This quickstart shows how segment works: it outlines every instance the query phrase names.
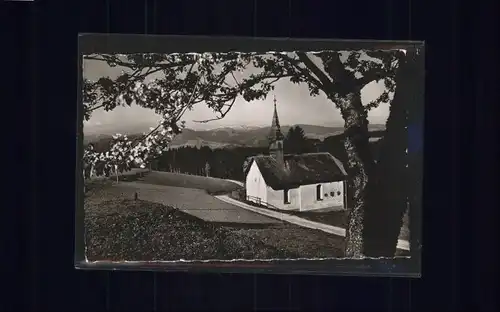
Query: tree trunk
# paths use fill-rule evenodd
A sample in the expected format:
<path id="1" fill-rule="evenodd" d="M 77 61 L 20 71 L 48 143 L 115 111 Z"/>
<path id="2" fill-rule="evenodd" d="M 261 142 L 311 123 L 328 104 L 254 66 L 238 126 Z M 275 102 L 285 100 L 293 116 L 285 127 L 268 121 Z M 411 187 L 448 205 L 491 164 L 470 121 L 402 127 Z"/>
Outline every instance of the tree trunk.
<path id="1" fill-rule="evenodd" d="M 408 208 L 408 200 L 409 196 L 407 184 L 409 180 L 407 151 L 408 145 L 408 103 L 418 98 L 414 92 L 420 92 L 414 82 L 417 77 L 418 69 L 412 57 L 406 56 L 396 76 L 396 89 L 394 97 L 391 103 L 390 112 L 386 125 L 386 130 L 381 145 L 379 158 L 376 166 L 374 178 L 369 183 L 369 191 L 374 194 L 374 203 L 365 213 L 364 250 L 365 255 L 371 257 L 393 257 L 396 252 L 397 244 L 404 215 Z"/>
<path id="2" fill-rule="evenodd" d="M 370 204 L 370 196 L 367 187 L 373 166 L 373 159 L 369 145 L 369 137 L 367 115 L 362 104 L 361 99 L 360 91 L 356 91 L 348 94 L 338 101 L 346 103 L 339 103 L 342 108 L 342 113 L 345 124 L 344 143 L 348 161 L 349 186 L 352 193 L 352 205 L 349 209 L 348 224 L 346 231 L 346 237 L 345 256 L 351 258 L 362 258 L 364 255 L 363 231 L 365 214 L 366 207 Z"/>

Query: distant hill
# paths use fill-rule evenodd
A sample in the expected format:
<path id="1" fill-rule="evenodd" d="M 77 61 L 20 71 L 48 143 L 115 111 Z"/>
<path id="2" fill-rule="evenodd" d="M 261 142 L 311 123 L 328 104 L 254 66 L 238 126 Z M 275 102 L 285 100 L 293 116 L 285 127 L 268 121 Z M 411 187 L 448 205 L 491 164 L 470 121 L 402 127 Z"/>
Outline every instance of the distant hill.
<path id="1" fill-rule="evenodd" d="M 114 125 L 109 125 L 105 124 L 101 125 L 94 125 L 91 127 L 86 127 L 84 124 L 84 144 L 91 142 L 96 142 L 102 139 L 110 139 L 114 134 L 119 133 L 128 135 L 141 134 L 148 131 L 151 126 L 151 122 L 145 122 L 141 123 L 137 123 L 133 125 L 128 124 L 120 125 L 112 124 Z"/>
<path id="2" fill-rule="evenodd" d="M 268 143 L 267 138 L 270 131 L 270 127 L 240 129 L 228 128 L 227 127 L 210 130 L 199 130 L 185 129 L 182 133 L 175 137 L 172 143 L 172 147 L 185 146 L 208 146 L 212 148 L 218 148 L 235 146 L 250 146 L 254 147 L 263 146 L 267 146 Z M 344 130 L 343 127 L 330 127 L 300 124 L 299 126 L 304 130 L 307 137 L 311 139 L 317 139 L 321 141 L 328 137 L 342 134 Z M 371 125 L 369 131 L 379 131 L 385 128 L 383 125 Z M 286 134 L 292 126 L 282 126 L 283 133 Z"/>
<path id="3" fill-rule="evenodd" d="M 171 148 L 177 148 L 183 146 L 201 147 L 206 146 L 212 149 L 238 147 L 248 146 L 249 147 L 263 147 L 268 145 L 267 137 L 270 131 L 270 127 L 244 127 L 235 128 L 226 127 L 209 130 L 198 130 L 186 129 L 180 134 L 176 136 L 171 144 Z M 314 140 L 322 141 L 329 137 L 341 135 L 344 132 L 343 127 L 332 127 L 309 125 L 300 124 L 299 126 L 303 129 L 307 137 Z M 84 144 L 92 142 L 105 142 L 104 145 L 110 141 L 112 135 L 102 135 L 92 134 L 90 135 L 85 135 Z M 380 135 L 373 135 L 374 138 L 381 136 L 385 127 L 382 125 L 370 125 L 369 128 L 373 134 L 380 133 Z M 285 135 L 292 126 L 287 125 L 280 127 Z M 124 132 L 124 134 L 132 135 L 134 134 Z"/>

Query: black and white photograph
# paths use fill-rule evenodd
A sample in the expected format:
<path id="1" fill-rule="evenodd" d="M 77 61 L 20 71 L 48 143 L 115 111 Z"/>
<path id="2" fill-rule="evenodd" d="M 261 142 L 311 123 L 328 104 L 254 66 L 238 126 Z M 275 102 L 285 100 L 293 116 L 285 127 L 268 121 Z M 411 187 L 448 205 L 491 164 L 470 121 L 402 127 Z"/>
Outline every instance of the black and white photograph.
<path id="1" fill-rule="evenodd" d="M 419 48 L 348 49 L 248 52 L 116 53 L 89 53 L 83 55 L 81 102 L 83 109 L 82 186 L 83 200 L 85 256 L 87 262 L 160 261 L 170 262 L 304 260 L 388 258 L 410 258 L 415 240 L 411 240 L 412 209 L 419 209 L 421 177 L 412 166 L 419 163 L 422 154 L 421 121 L 413 123 L 411 106 L 423 111 L 423 71 Z"/>

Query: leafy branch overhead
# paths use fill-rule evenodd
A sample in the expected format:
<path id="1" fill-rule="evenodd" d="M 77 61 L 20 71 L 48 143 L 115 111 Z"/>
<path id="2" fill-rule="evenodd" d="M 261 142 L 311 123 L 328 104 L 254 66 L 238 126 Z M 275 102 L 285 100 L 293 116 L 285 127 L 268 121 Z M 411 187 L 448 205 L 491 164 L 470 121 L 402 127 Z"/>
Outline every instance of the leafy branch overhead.
<path id="1" fill-rule="evenodd" d="M 273 88 L 273 83 L 281 79 L 287 78 L 293 83 L 302 83 L 307 85 L 312 96 L 318 95 L 321 91 L 332 100 L 340 96 L 346 87 L 355 84 L 360 88 L 373 81 L 383 80 L 387 88 L 379 98 L 366 106 L 368 110 L 389 99 L 389 94 L 395 90 L 394 76 L 401 53 L 397 51 L 359 51 L 345 52 L 327 51 L 314 53 L 296 52 L 285 53 L 281 52 L 260 54 L 231 52 L 227 53 L 143 54 L 115 55 L 102 54 L 85 56 L 85 60 L 90 60 L 106 62 L 109 66 L 122 68 L 122 73 L 116 78 L 102 77 L 95 81 L 84 80 L 83 89 L 84 115 L 86 120 L 90 119 L 92 111 L 101 108 L 110 111 L 119 106 L 136 104 L 151 109 L 160 114 L 169 113 L 176 122 L 187 109 L 191 109 L 194 104 L 204 102 L 222 117 L 228 112 L 237 97 L 241 96 L 247 101 L 264 98 Z M 245 69 L 251 69 L 253 74 L 245 75 Z M 193 100 L 187 105 L 190 96 Z M 193 89 L 198 82 L 198 88 Z"/>

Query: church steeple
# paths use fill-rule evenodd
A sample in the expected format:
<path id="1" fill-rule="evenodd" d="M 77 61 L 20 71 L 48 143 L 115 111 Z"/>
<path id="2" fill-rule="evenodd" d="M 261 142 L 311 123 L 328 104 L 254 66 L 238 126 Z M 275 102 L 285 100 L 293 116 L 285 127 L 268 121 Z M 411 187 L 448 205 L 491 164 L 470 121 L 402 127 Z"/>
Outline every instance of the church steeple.
<path id="1" fill-rule="evenodd" d="M 276 141 L 283 140 L 284 138 L 283 134 L 282 134 L 279 121 L 276 104 L 276 97 L 274 97 L 274 110 L 271 128 L 270 132 L 269 141 L 270 144 Z"/>
<path id="2" fill-rule="evenodd" d="M 283 151 L 283 143 L 284 137 L 281 131 L 277 110 L 276 103 L 276 97 L 274 97 L 274 110 L 271 128 L 269 138 L 269 149 L 270 155 L 274 157 L 278 162 L 283 163 L 284 161 L 283 156 L 284 158 Z"/>

